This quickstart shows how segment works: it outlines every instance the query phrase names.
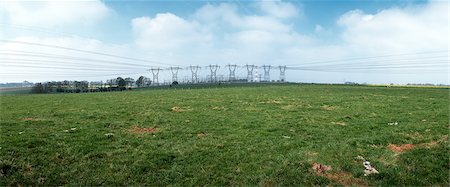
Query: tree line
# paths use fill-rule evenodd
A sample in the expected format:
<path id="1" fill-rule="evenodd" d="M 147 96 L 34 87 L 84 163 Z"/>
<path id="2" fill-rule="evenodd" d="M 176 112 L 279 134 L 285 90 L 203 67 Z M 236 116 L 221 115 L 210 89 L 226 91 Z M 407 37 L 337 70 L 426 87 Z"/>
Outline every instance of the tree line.
<path id="1" fill-rule="evenodd" d="M 32 93 L 72 93 L 95 92 L 122 91 L 129 90 L 136 88 L 148 87 L 151 85 L 151 81 L 148 77 L 141 76 L 136 80 L 132 79 L 134 78 L 128 77 L 126 78 L 118 77 L 114 79 L 109 79 L 104 82 L 102 81 L 90 81 L 92 82 L 84 81 L 70 81 L 66 80 L 62 81 L 53 81 L 37 83 L 34 84 L 31 90 Z"/>

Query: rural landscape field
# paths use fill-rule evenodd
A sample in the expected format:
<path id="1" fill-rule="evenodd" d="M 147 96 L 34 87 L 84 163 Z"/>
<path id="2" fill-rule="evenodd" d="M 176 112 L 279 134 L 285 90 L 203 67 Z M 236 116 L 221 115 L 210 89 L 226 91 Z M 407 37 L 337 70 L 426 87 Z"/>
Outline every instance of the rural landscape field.
<path id="1" fill-rule="evenodd" d="M 415 88 L 359 86 L 292 84 L 266 84 L 268 85 L 190 89 L 145 89 L 137 91 L 73 94 L 40 94 L 0 95 L 0 127 L 0 186 L 48 185 L 52 186 L 69 185 L 94 186 L 98 185 L 203 186 L 302 186 L 306 185 L 383 186 L 415 186 L 448 185 L 450 168 L 448 138 L 449 126 L 449 90 L 445 88 Z M 380 173 L 365 177 L 362 156 Z"/>

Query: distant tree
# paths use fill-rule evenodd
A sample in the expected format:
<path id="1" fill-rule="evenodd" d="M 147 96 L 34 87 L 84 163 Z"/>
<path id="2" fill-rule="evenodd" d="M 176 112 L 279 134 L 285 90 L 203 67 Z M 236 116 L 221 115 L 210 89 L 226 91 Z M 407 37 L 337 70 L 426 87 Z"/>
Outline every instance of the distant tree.
<path id="1" fill-rule="evenodd" d="M 140 76 L 136 81 L 136 85 L 139 87 L 143 87 L 144 86 L 144 82 L 145 78 L 144 76 Z"/>
<path id="2" fill-rule="evenodd" d="M 126 83 L 125 79 L 121 78 L 123 77 L 118 77 L 116 80 L 116 82 L 119 88 L 125 88 L 126 87 Z"/>
<path id="3" fill-rule="evenodd" d="M 153 81 L 149 78 L 145 77 L 144 80 L 144 86 L 147 87 L 151 86 L 152 82 Z"/>
<path id="4" fill-rule="evenodd" d="M 45 93 L 45 89 L 43 84 L 41 83 L 36 83 L 32 88 L 31 92 L 34 93 Z"/>
<path id="5" fill-rule="evenodd" d="M 133 78 L 129 77 L 128 77 L 124 79 L 126 83 L 126 85 L 130 88 L 133 86 L 134 82 L 135 82 Z"/>
<path id="6" fill-rule="evenodd" d="M 116 84 L 116 80 L 112 79 L 107 80 L 106 82 L 109 86 L 110 87 L 114 87 L 112 86 Z"/>
<path id="7" fill-rule="evenodd" d="M 80 88 L 83 92 L 87 92 L 89 88 L 89 82 L 87 81 L 81 81 Z"/>

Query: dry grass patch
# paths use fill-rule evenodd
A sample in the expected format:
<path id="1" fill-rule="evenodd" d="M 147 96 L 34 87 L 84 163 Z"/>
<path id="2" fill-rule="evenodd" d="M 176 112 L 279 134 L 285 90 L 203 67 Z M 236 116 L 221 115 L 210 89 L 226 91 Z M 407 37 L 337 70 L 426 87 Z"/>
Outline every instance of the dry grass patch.
<path id="1" fill-rule="evenodd" d="M 333 124 L 341 126 L 347 126 L 347 123 L 345 122 L 330 122 Z"/>
<path id="2" fill-rule="evenodd" d="M 411 150 L 417 147 L 432 148 L 438 145 L 440 141 L 441 142 L 446 142 L 448 141 L 448 137 L 447 135 L 445 136 L 439 140 L 437 141 L 433 140 L 429 142 L 425 143 L 417 144 L 401 144 L 403 145 L 389 144 L 387 147 L 387 148 L 396 153 L 403 153 L 403 152 Z"/>
<path id="3" fill-rule="evenodd" d="M 133 126 L 130 130 L 129 128 L 129 132 L 140 134 L 149 133 L 151 133 L 157 132 L 161 129 L 152 127 L 146 128 L 139 127 L 137 126 Z"/>
<path id="4" fill-rule="evenodd" d="M 398 145 L 394 144 L 390 144 L 386 147 L 392 151 L 398 153 L 402 153 L 409 150 L 413 149 L 416 146 L 413 144 L 406 144 Z"/>
<path id="5" fill-rule="evenodd" d="M 172 112 L 177 113 L 184 112 L 192 110 L 191 108 L 187 107 L 188 108 L 184 107 L 183 108 L 178 106 L 175 106 L 170 109 L 171 111 Z"/>
<path id="6" fill-rule="evenodd" d="M 318 163 L 313 163 L 312 168 L 316 173 L 317 174 L 321 174 L 332 170 L 332 167 L 330 166 L 325 165 Z"/>
<path id="7" fill-rule="evenodd" d="M 282 108 L 280 109 L 287 110 L 291 110 L 295 107 L 292 105 L 285 105 L 280 107 Z"/>
<path id="8" fill-rule="evenodd" d="M 26 118 L 22 118 L 19 120 L 26 121 L 32 121 L 37 120 L 35 118 L 27 117 Z"/>
<path id="9" fill-rule="evenodd" d="M 226 108 L 222 106 L 220 107 L 216 106 L 211 109 L 215 110 L 222 111 L 226 110 Z"/>
<path id="10" fill-rule="evenodd" d="M 336 109 L 336 107 L 334 106 L 325 105 L 321 106 L 322 109 L 327 111 L 331 111 Z"/>
<path id="11" fill-rule="evenodd" d="M 281 101 L 275 100 L 271 100 L 264 102 L 259 102 L 262 104 L 281 104 Z"/>
<path id="12" fill-rule="evenodd" d="M 184 112 L 185 110 L 180 107 L 176 106 L 175 106 L 171 108 L 171 111 L 174 112 L 178 113 L 179 112 Z"/>
<path id="13" fill-rule="evenodd" d="M 340 184 L 344 186 L 368 186 L 368 183 L 361 179 L 355 178 L 354 177 L 352 173 L 340 171 L 341 172 L 333 173 L 326 173 L 325 176 L 327 178 L 330 180 Z"/>
<path id="14" fill-rule="evenodd" d="M 344 186 L 368 186 L 368 185 L 364 180 L 356 178 L 354 178 L 353 174 L 348 172 L 339 171 L 335 173 L 329 173 L 327 172 L 332 170 L 332 167 L 330 166 L 325 165 L 317 163 L 313 163 L 312 169 L 313 169 L 315 173 L 319 176 L 322 176 L 332 181 Z"/>

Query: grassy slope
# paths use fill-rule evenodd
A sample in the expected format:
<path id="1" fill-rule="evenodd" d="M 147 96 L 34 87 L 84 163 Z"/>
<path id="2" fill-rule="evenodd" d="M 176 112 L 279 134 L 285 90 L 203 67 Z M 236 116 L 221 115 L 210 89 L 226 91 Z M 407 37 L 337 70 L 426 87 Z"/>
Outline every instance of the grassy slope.
<path id="1" fill-rule="evenodd" d="M 345 171 L 371 185 L 446 185 L 449 181 L 448 135 L 449 121 L 449 89 L 363 87 L 315 85 L 287 85 L 278 86 L 183 90 L 152 90 L 133 92 L 1 96 L 0 166 L 4 173 L 0 181 L 1 186 L 11 184 L 36 184 L 61 185 L 68 184 L 91 185 L 134 185 L 138 184 L 161 185 L 174 184 L 183 185 L 312 185 L 339 184 L 337 182 L 315 174 L 310 167 L 315 161 L 333 167 L 332 173 Z M 385 147 L 389 144 L 421 144 L 434 141 L 439 143 L 433 146 L 421 146 L 398 155 Z M 362 162 L 354 159 L 358 155 L 364 156 L 380 171 L 379 175 L 364 178 Z M 161 128 L 157 133 L 135 134 L 128 131 L 132 126 Z M 175 105 L 185 111 L 177 112 L 170 111 Z M 346 126 L 335 125 L 331 122 L 345 122 Z M 387 124 L 396 121 L 400 124 L 393 126 Z M 63 132 L 71 128 L 78 128 L 74 131 Z M 114 133 L 112 137 L 105 136 L 106 133 Z M 27 121 L 21 118 L 34 118 Z M 199 137 L 200 132 L 207 135 Z"/>

